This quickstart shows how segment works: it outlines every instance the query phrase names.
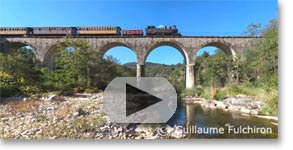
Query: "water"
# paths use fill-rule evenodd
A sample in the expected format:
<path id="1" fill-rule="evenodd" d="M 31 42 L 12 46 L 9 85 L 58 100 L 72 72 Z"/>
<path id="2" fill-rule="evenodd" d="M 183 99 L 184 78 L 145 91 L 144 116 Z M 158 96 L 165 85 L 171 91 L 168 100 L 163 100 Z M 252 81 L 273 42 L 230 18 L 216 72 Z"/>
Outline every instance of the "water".
<path id="1" fill-rule="evenodd" d="M 206 129 L 215 127 L 216 129 L 222 128 L 226 129 L 224 133 L 212 132 L 197 134 L 191 133 L 193 134 L 188 134 L 188 138 L 278 138 L 278 126 L 273 124 L 273 120 L 259 118 L 255 116 L 242 114 L 243 113 L 225 111 L 220 109 L 214 109 L 204 108 L 197 104 L 189 104 L 179 103 L 176 112 L 168 122 L 168 124 L 173 126 L 175 125 L 179 125 L 185 128 L 197 126 L 196 127 L 201 129 L 206 128 Z M 258 128 L 263 127 L 263 129 L 269 129 L 265 131 L 268 131 L 271 129 L 272 133 L 267 132 L 265 133 L 257 133 L 252 131 L 248 134 L 233 132 L 233 130 L 228 134 L 228 126 L 240 127 L 240 126 L 244 127 L 248 126 L 252 128 L 257 126 Z"/>

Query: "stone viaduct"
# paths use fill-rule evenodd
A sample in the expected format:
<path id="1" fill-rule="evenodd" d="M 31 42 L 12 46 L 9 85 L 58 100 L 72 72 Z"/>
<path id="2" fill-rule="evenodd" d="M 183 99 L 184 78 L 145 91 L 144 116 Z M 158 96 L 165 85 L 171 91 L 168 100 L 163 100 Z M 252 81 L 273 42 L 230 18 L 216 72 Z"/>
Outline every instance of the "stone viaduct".
<path id="1" fill-rule="evenodd" d="M 206 46 L 214 46 L 222 50 L 225 54 L 230 55 L 234 57 L 242 53 L 246 49 L 256 46 L 262 38 L 260 37 L 227 36 L 193 36 L 171 37 L 148 37 L 142 36 L 144 37 L 73 37 L 73 39 L 83 39 L 88 42 L 91 49 L 99 51 L 103 54 L 108 50 L 114 47 L 118 46 L 122 46 L 126 47 L 130 49 L 135 53 L 137 61 L 137 77 L 141 77 L 144 76 L 144 65 L 148 56 L 152 50 L 158 47 L 163 46 L 170 46 L 175 48 L 180 51 L 185 60 L 186 68 L 186 76 L 185 74 L 186 82 L 186 88 L 193 88 L 195 84 L 194 66 L 196 59 L 195 57 L 197 52 L 202 48 Z M 49 67 L 54 59 L 54 51 L 56 50 L 56 46 L 64 41 L 64 37 L 52 37 L 49 36 L 45 37 L 0 37 L 0 49 L 7 51 L 11 49 L 16 49 L 24 46 L 28 46 L 32 47 L 35 54 L 39 63 L 48 67 Z"/>

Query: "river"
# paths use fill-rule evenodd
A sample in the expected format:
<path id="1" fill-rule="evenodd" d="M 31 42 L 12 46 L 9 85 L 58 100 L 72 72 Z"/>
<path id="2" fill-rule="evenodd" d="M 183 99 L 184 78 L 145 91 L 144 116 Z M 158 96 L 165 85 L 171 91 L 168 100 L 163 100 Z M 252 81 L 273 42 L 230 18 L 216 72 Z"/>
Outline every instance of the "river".
<path id="1" fill-rule="evenodd" d="M 232 112 L 226 111 L 219 109 L 214 109 L 204 108 L 197 104 L 186 104 L 182 102 L 178 104 L 176 112 L 168 122 L 168 124 L 173 126 L 175 125 L 184 127 L 186 130 L 187 128 L 194 129 L 207 129 L 207 130 L 212 128 L 217 129 L 224 128 L 224 133 L 213 132 L 211 131 L 205 133 L 195 132 L 187 134 L 187 138 L 278 138 L 278 125 L 275 124 L 275 121 L 261 118 L 251 115 L 244 114 L 237 112 Z M 235 129 L 242 127 L 258 128 L 261 130 L 250 130 L 249 134 L 244 134 L 248 132 L 241 133 L 237 133 L 238 130 L 234 131 L 235 130 L 229 130 L 233 128 L 231 127 L 235 127 Z M 259 132 L 264 130 L 265 128 L 267 132 Z"/>

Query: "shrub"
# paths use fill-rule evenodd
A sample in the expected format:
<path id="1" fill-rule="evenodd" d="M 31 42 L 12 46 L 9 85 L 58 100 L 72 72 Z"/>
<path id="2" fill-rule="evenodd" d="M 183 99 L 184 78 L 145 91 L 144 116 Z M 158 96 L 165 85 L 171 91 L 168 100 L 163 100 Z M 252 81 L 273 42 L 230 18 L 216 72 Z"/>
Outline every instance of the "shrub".
<path id="1" fill-rule="evenodd" d="M 273 88 L 269 90 L 260 89 L 259 92 L 258 96 L 257 97 L 263 101 L 265 105 L 264 106 L 261 110 L 261 112 L 266 114 L 269 115 L 277 115 L 278 113 L 278 92 L 277 88 Z"/>
<path id="2" fill-rule="evenodd" d="M 8 97 L 17 95 L 21 94 L 21 92 L 16 86 L 14 83 L 13 77 L 10 75 L 4 72 L 0 71 L 0 96 L 3 97 Z"/>
<path id="3" fill-rule="evenodd" d="M 98 91 L 94 88 L 87 88 L 83 91 L 86 93 L 94 93 Z"/>
<path id="4" fill-rule="evenodd" d="M 4 97 L 2 98 L 14 96 L 21 95 L 21 92 L 17 87 L 13 86 L 5 85 L 1 85 L 0 88 L 0 97 Z"/>
<path id="5" fill-rule="evenodd" d="M 214 98 L 217 100 L 222 100 L 226 98 L 227 96 L 227 92 L 223 89 L 217 89 L 217 90 L 216 94 Z"/>
<path id="6" fill-rule="evenodd" d="M 193 96 L 198 97 L 202 95 L 203 91 L 204 90 L 200 87 L 196 87 L 198 88 L 189 89 L 185 89 L 181 92 L 181 96 L 184 96 L 182 97 L 187 96 Z"/>

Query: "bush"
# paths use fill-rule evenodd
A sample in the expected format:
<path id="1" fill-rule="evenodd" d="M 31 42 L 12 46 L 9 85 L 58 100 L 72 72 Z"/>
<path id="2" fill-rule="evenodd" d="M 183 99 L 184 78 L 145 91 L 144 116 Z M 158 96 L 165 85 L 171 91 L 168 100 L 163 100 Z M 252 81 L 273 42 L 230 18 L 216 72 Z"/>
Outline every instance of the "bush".
<path id="1" fill-rule="evenodd" d="M 226 98 L 227 96 L 227 92 L 223 89 L 217 89 L 216 95 L 213 97 L 217 100 L 222 100 Z"/>
<path id="2" fill-rule="evenodd" d="M 257 97 L 263 101 L 265 105 L 261 110 L 261 112 L 266 114 L 269 115 L 277 115 L 278 113 L 278 92 L 277 88 L 273 88 L 269 90 L 265 90 L 263 89 L 259 90 L 259 95 Z"/>
<path id="3" fill-rule="evenodd" d="M 73 93 L 81 93 L 85 91 L 84 88 L 80 87 L 75 87 L 73 88 L 72 89 Z"/>
<path id="4" fill-rule="evenodd" d="M 7 97 L 19 95 L 21 94 L 21 92 L 14 84 L 13 77 L 6 73 L 1 71 L 0 74 L 0 97 Z"/>
<path id="5" fill-rule="evenodd" d="M 21 95 L 21 92 L 17 87 L 13 86 L 1 85 L 0 88 L 0 97 L 9 97 L 14 96 Z"/>
<path id="6" fill-rule="evenodd" d="M 181 96 L 183 97 L 187 96 L 191 96 L 198 97 L 202 95 L 203 91 L 204 90 L 200 87 L 196 87 L 198 88 L 189 89 L 185 89 L 181 92 Z"/>
<path id="7" fill-rule="evenodd" d="M 89 88 L 91 87 L 87 88 L 83 91 L 86 93 L 94 93 L 98 91 L 94 88 Z"/>

